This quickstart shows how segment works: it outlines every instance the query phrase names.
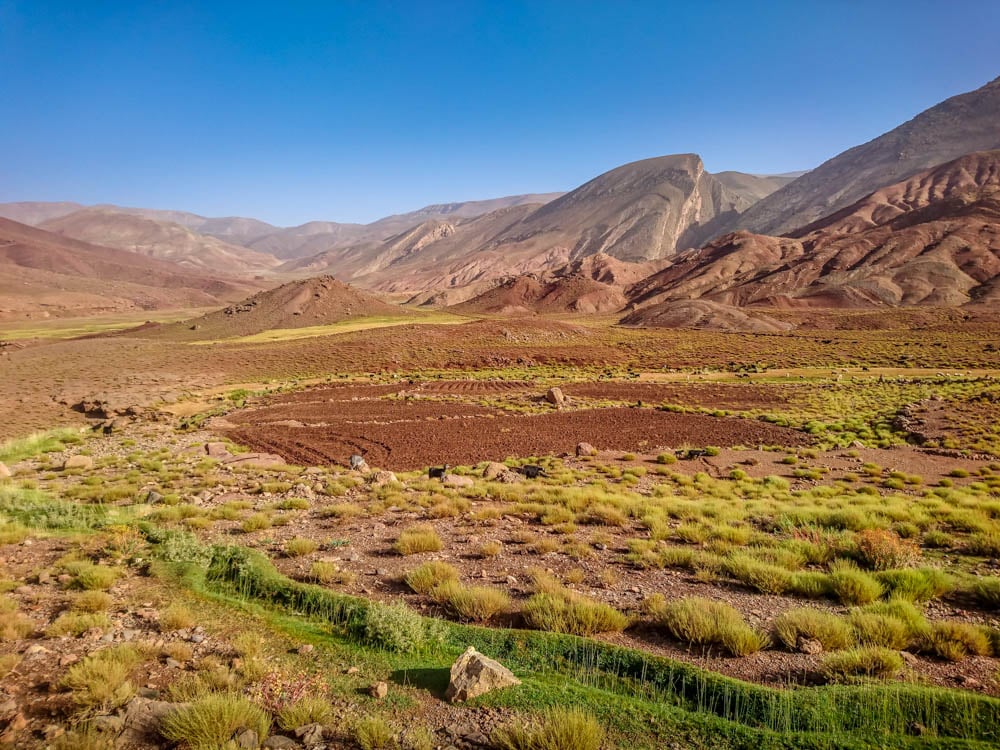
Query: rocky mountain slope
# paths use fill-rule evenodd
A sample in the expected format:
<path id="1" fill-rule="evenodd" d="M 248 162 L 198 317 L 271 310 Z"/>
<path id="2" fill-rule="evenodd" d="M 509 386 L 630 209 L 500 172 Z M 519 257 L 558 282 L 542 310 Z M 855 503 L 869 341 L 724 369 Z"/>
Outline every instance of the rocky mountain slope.
<path id="1" fill-rule="evenodd" d="M 5 219 L 0 219 L 0 318 L 77 315 L 184 307 L 209 307 L 244 297 L 255 288 L 245 282 L 206 275 L 181 266 L 128 251 L 104 247 L 69 238 Z"/>
<path id="2" fill-rule="evenodd" d="M 48 231 L 85 241 L 134 252 L 207 272 L 247 276 L 269 271 L 279 265 L 279 261 L 272 256 L 201 234 L 182 225 L 109 209 L 90 208 L 81 210 L 42 222 L 39 227 Z"/>
<path id="3" fill-rule="evenodd" d="M 911 120 L 865 144 L 857 146 L 836 156 L 761 200 L 731 224 L 728 229 L 742 229 L 761 234 L 780 235 L 812 222 L 853 203 L 874 190 L 896 183 L 919 172 L 969 153 L 1000 148 L 1000 77 L 976 90 L 953 97 L 919 114 Z"/>
<path id="4" fill-rule="evenodd" d="M 353 318 L 376 316 L 405 316 L 408 312 L 398 306 L 383 302 L 374 296 L 354 288 L 328 275 L 295 281 L 261 292 L 225 308 L 186 322 L 162 327 L 158 334 L 182 339 L 218 339 L 250 335 L 270 330 L 291 329 L 336 323 Z"/>
<path id="5" fill-rule="evenodd" d="M 628 290 L 633 304 L 640 307 L 668 300 L 704 298 L 738 306 L 756 304 L 829 306 L 994 304 L 1000 300 L 1000 150 L 967 155 L 877 191 L 841 211 L 783 237 L 738 232 L 724 235 L 698 251 L 683 254 L 666 268 Z"/>

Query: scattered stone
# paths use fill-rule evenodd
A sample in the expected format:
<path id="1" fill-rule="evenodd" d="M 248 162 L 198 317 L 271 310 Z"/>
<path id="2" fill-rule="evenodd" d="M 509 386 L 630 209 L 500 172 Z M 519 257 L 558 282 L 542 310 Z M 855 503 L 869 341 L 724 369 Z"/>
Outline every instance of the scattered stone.
<path id="1" fill-rule="evenodd" d="M 168 668 L 179 669 L 183 668 L 183 664 L 179 661 L 173 658 L 168 657 L 165 662 L 165 664 Z"/>
<path id="2" fill-rule="evenodd" d="M 78 661 L 80 657 L 75 654 L 71 653 L 67 653 L 60 657 L 59 662 L 59 666 L 65 667 L 70 666 Z"/>
<path id="3" fill-rule="evenodd" d="M 382 487 L 388 484 L 393 483 L 398 481 L 396 476 L 393 472 L 385 470 L 376 470 L 367 476 L 366 483 L 374 487 Z"/>
<path id="4" fill-rule="evenodd" d="M 594 446 L 586 442 L 582 442 L 577 444 L 575 451 L 576 457 L 595 456 L 598 452 Z"/>
<path id="5" fill-rule="evenodd" d="M 345 673 L 348 675 L 354 675 L 359 673 L 360 669 L 355 666 L 352 666 L 347 669 Z"/>
<path id="6" fill-rule="evenodd" d="M 561 406 L 566 403 L 567 399 L 559 387 L 552 387 L 545 393 L 545 400 L 554 405 Z"/>
<path id="7" fill-rule="evenodd" d="M 907 651 L 899 651 L 900 655 L 908 666 L 914 666 L 918 664 L 919 660 L 917 656 Z"/>
<path id="8" fill-rule="evenodd" d="M 449 486 L 459 488 L 471 487 L 474 486 L 474 481 L 472 478 L 464 476 L 452 474 L 448 474 L 443 478 L 443 483 Z"/>
<path id="9" fill-rule="evenodd" d="M 379 681 L 370 686 L 369 690 L 369 694 L 376 699 L 384 699 L 388 693 L 388 687 L 387 683 L 383 681 Z"/>
<path id="10" fill-rule="evenodd" d="M 252 729 L 246 729 L 236 735 L 235 740 L 237 747 L 241 750 L 257 750 L 260 745 L 260 740 L 256 731 Z"/>
<path id="11" fill-rule="evenodd" d="M 808 638 L 800 636 L 797 643 L 797 647 L 800 653 L 811 655 L 815 655 L 823 652 L 823 647 L 821 642 L 816 639 Z"/>
<path id="12" fill-rule="evenodd" d="M 322 743 L 324 739 L 324 728 L 322 724 L 316 723 L 312 723 L 296 728 L 294 731 L 295 736 L 304 744 L 308 747 L 316 746 Z"/>
<path id="13" fill-rule="evenodd" d="M 470 646 L 456 661 L 451 667 L 449 684 L 445 696 L 451 702 L 463 702 L 500 688 L 519 685 L 521 681 L 508 669 L 496 661 L 479 653 L 475 648 Z"/>
<path id="14" fill-rule="evenodd" d="M 227 458 L 232 455 L 228 449 L 226 443 L 222 442 L 209 442 L 205 444 L 205 450 L 208 456 L 216 458 Z"/>
<path id="15" fill-rule="evenodd" d="M 92 469 L 94 464 L 93 457 L 82 455 L 74 455 L 65 460 L 62 467 L 63 470 L 74 470 L 72 469 L 88 470 Z"/>
<path id="16" fill-rule="evenodd" d="M 300 655 L 308 655 L 314 651 L 314 646 L 311 644 L 304 644 L 297 649 L 297 653 Z"/>
<path id="17" fill-rule="evenodd" d="M 128 703 L 124 718 L 122 731 L 117 741 L 117 746 L 130 747 L 145 747 L 156 746 L 160 740 L 159 733 L 160 722 L 165 716 L 174 711 L 185 708 L 190 704 L 153 700 L 136 696 Z"/>

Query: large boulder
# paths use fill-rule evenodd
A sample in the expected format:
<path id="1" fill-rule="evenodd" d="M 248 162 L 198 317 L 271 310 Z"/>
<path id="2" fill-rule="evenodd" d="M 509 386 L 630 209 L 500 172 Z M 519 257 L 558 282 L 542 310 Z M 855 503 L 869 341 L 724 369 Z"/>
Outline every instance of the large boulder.
<path id="1" fill-rule="evenodd" d="M 577 457 L 583 457 L 596 456 L 598 452 L 596 448 L 592 444 L 585 442 L 581 442 L 577 444 L 575 451 Z"/>
<path id="2" fill-rule="evenodd" d="M 501 483 L 514 483 L 521 480 L 521 476 L 504 464 L 496 462 L 489 462 L 483 472 L 483 478 L 488 481 L 495 481 Z"/>
<path id="3" fill-rule="evenodd" d="M 367 475 L 366 483 L 377 488 L 399 481 L 393 472 L 386 470 L 376 470 Z"/>
<path id="4" fill-rule="evenodd" d="M 465 702 L 494 690 L 522 684 L 520 680 L 508 669 L 496 661 L 478 652 L 475 648 L 470 646 L 456 661 L 451 667 L 449 684 L 444 697 L 451 702 Z"/>

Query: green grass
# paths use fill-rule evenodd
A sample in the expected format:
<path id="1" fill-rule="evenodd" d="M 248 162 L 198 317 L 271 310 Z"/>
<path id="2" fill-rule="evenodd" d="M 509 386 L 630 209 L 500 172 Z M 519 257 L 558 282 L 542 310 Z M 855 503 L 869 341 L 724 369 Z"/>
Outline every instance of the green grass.
<path id="1" fill-rule="evenodd" d="M 60 452 L 69 445 L 81 443 L 83 439 L 79 428 L 60 428 L 42 432 L 37 432 L 25 437 L 12 439 L 0 444 L 0 462 L 11 463 L 48 453 Z"/>
<path id="2" fill-rule="evenodd" d="M 254 730 L 261 740 L 267 737 L 270 727 L 270 717 L 260 708 L 244 697 L 231 693 L 213 693 L 197 699 L 188 706 L 168 714 L 161 720 L 161 733 L 165 738 L 184 745 L 192 750 L 215 750 L 226 745 L 237 730 L 249 728 Z"/>
<path id="3" fill-rule="evenodd" d="M 479 698 L 479 704 L 533 711 L 553 704 L 585 708 L 635 747 L 661 747 L 666 738 L 684 737 L 687 747 L 720 750 L 787 750 L 791 748 L 871 748 L 868 738 L 879 737 L 879 747 L 985 748 L 1000 740 L 1000 701 L 964 691 L 952 691 L 905 684 L 869 684 L 776 690 L 732 679 L 660 657 L 578 637 L 543 632 L 490 629 L 437 622 L 441 635 L 427 651 L 384 652 L 393 669 L 414 670 L 414 676 L 432 670 L 446 674 L 447 666 L 470 644 L 513 669 L 524 681 L 524 686 Z M 216 551 L 205 580 L 203 569 L 191 565 L 182 571 L 186 584 L 234 607 L 252 606 L 284 627 L 350 651 L 362 659 L 366 635 L 356 627 L 371 603 L 283 578 L 262 556 L 232 547 Z M 927 728 L 927 737 L 916 740 L 907 734 L 915 721 Z"/>

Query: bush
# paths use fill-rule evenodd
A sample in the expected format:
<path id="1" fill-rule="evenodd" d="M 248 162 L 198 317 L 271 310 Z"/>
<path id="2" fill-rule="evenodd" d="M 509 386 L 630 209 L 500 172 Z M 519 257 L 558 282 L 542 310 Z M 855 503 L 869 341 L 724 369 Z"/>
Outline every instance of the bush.
<path id="1" fill-rule="evenodd" d="M 899 537 L 896 533 L 883 529 L 867 529 L 856 533 L 855 540 L 858 557 L 861 563 L 867 568 L 874 570 L 885 570 L 908 567 L 919 559 L 921 552 L 919 546 L 913 541 Z"/>
<path id="2" fill-rule="evenodd" d="M 239 729 L 253 729 L 261 740 L 267 737 L 270 727 L 270 719 L 264 711 L 245 697 L 232 693 L 210 693 L 194 701 L 188 706 L 167 714 L 160 722 L 160 731 L 165 738 L 184 745 L 192 750 L 213 750 L 224 746 Z"/>
<path id="3" fill-rule="evenodd" d="M 438 585 L 446 581 L 457 581 L 459 576 L 457 569 L 453 566 L 447 563 L 439 561 L 429 561 L 418 566 L 405 575 L 404 581 L 415 593 L 427 595 Z"/>
<path id="4" fill-rule="evenodd" d="M 974 534 L 968 539 L 967 550 L 969 554 L 974 555 L 992 558 L 996 558 L 1000 557 L 1000 532 L 986 532 Z"/>
<path id="5" fill-rule="evenodd" d="M 419 650 L 426 642 L 426 629 L 422 618 L 404 605 L 400 604 L 388 605 L 373 601 L 365 612 L 361 629 L 364 640 L 370 645 L 396 652 L 407 653 Z"/>
<path id="6" fill-rule="evenodd" d="M 988 655 L 992 649 L 989 636 L 985 630 L 979 626 L 967 623 L 951 622 L 937 622 L 932 625 L 930 631 L 926 633 L 920 649 L 948 661 L 955 662 L 961 661 L 971 655 Z"/>
<path id="7" fill-rule="evenodd" d="M 159 627 L 162 632 L 167 632 L 190 628 L 195 624 L 195 618 L 190 609 L 183 605 L 175 603 L 171 605 L 161 612 L 159 618 Z"/>
<path id="8" fill-rule="evenodd" d="M 358 722 L 354 727 L 354 738 L 357 744 L 364 750 L 392 750 L 397 747 L 396 736 L 396 730 L 380 717 L 366 717 Z"/>
<path id="9" fill-rule="evenodd" d="M 107 611 L 111 607 L 113 600 L 111 596 L 104 591 L 96 590 L 85 591 L 76 596 L 72 602 L 71 607 L 72 611 L 94 613 Z"/>
<path id="10" fill-rule="evenodd" d="M 343 569 L 335 563 L 330 561 L 316 561 L 312 563 L 308 576 L 311 580 L 325 584 L 335 583 L 344 584 L 351 584 L 356 578 L 355 574 L 351 571 Z"/>
<path id="11" fill-rule="evenodd" d="M 794 651 L 798 649 L 800 637 L 818 641 L 826 651 L 845 649 L 853 645 L 852 629 L 844 619 L 836 615 L 810 608 L 799 608 L 784 612 L 775 619 L 773 624 L 775 635 L 788 649 Z"/>
<path id="12" fill-rule="evenodd" d="M 119 570 L 111 567 L 95 564 L 88 561 L 70 560 L 61 566 L 73 579 L 72 586 L 86 590 L 105 590 L 111 588 L 119 576 Z"/>
<path id="13" fill-rule="evenodd" d="M 819 599 L 832 594 L 829 576 L 825 573 L 817 571 L 801 571 L 793 574 L 790 583 L 789 592 L 809 599 Z"/>
<path id="14" fill-rule="evenodd" d="M 495 588 L 483 586 L 466 586 L 453 579 L 440 583 L 432 590 L 431 595 L 434 600 L 441 604 L 450 612 L 462 620 L 478 622 L 484 622 L 501 613 L 509 611 L 511 604 L 510 596 L 505 592 Z"/>
<path id="15" fill-rule="evenodd" d="M 653 613 L 655 621 L 666 628 L 675 638 L 690 645 L 720 645 L 732 655 L 741 656 L 756 652 L 767 646 L 769 642 L 768 636 L 749 627 L 736 609 L 725 603 L 697 597 L 685 598 L 666 602 Z"/>
<path id="16" fill-rule="evenodd" d="M 542 715 L 538 724 L 517 723 L 495 729 L 491 737 L 492 743 L 502 750 L 599 750 L 604 741 L 605 733 L 602 727 L 591 715 L 578 708 L 553 708 Z"/>
<path id="17" fill-rule="evenodd" d="M 434 528 L 428 525 L 417 525 L 401 532 L 394 546 L 395 551 L 402 555 L 409 555 L 424 552 L 434 552 L 442 549 L 443 543 Z"/>
<path id="18" fill-rule="evenodd" d="M 876 647 L 872 648 L 861 648 L 833 653 L 825 656 L 820 665 L 820 671 L 829 681 L 842 681 L 862 677 L 884 679 L 890 678 L 902 671 L 904 664 L 903 659 L 897 651 L 884 648 Z"/>
<path id="19" fill-rule="evenodd" d="M 972 590 L 974 595 L 979 602 L 989 607 L 993 607 L 1000 608 L 1000 577 L 993 576 L 993 577 L 984 576 L 978 578 Z"/>
<path id="20" fill-rule="evenodd" d="M 278 725 L 287 732 L 302 726 L 313 723 L 326 724 L 333 718 L 333 708 L 326 699 L 316 696 L 305 696 L 278 710 L 276 717 Z"/>
<path id="21" fill-rule="evenodd" d="M 62 614 L 54 621 L 49 626 L 46 630 L 46 635 L 50 637 L 59 637 L 69 635 L 77 637 L 94 628 L 105 630 L 111 627 L 111 621 L 106 613 L 67 612 Z"/>
<path id="22" fill-rule="evenodd" d="M 781 594 L 786 592 L 792 585 L 793 573 L 787 569 L 779 566 L 759 561 L 745 555 L 734 555 L 725 562 L 725 569 L 728 574 L 739 581 L 762 593 Z"/>
<path id="23" fill-rule="evenodd" d="M 286 543 L 284 548 L 285 554 L 289 557 L 298 557 L 310 554 L 318 549 L 318 543 L 312 539 L 304 538 L 295 538 L 290 540 Z"/>
<path id="24" fill-rule="evenodd" d="M 130 674 L 142 660 L 137 650 L 131 646 L 118 646 L 96 652 L 70 668 L 61 684 L 71 691 L 74 700 L 81 708 L 99 708 L 105 712 L 126 704 L 135 695 L 135 687 L 128 679 Z"/>
<path id="25" fill-rule="evenodd" d="M 0 599 L 0 641 L 7 641 L 25 638 L 33 633 L 35 629 L 35 623 L 17 611 L 13 600 L 5 599 Z"/>
<path id="26" fill-rule="evenodd" d="M 241 524 L 241 530 L 245 533 L 250 533 L 271 528 L 272 522 L 269 516 L 263 513 L 254 513 L 247 517 Z"/>
<path id="27" fill-rule="evenodd" d="M 830 565 L 829 584 L 831 590 L 839 601 L 848 605 L 858 605 L 867 604 L 879 598 L 883 592 L 883 586 L 874 578 L 847 561 L 840 560 Z"/>
<path id="28" fill-rule="evenodd" d="M 536 593 L 525 604 L 522 610 L 522 615 L 528 627 L 540 630 L 578 635 L 592 635 L 605 632 L 618 632 L 624 630 L 629 624 L 628 618 L 621 612 L 607 604 L 595 601 L 569 591 L 564 591 L 557 593 Z"/>
<path id="29" fill-rule="evenodd" d="M 916 569 L 887 570 L 876 573 L 876 578 L 884 587 L 888 595 L 914 602 L 924 602 L 941 597 L 954 589 L 954 580 L 945 572 L 936 568 L 924 567 Z"/>

